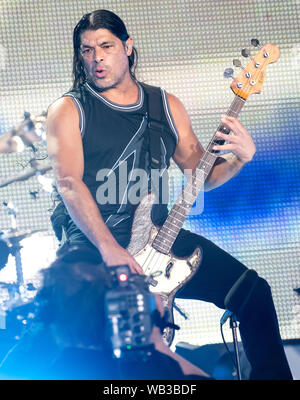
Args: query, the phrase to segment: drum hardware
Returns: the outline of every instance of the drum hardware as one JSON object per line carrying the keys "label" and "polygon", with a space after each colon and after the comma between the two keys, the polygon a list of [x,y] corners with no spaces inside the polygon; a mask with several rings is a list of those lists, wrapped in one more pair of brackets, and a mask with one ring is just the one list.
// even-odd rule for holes
{"label": "drum hardware", "polygon": [[[36,289],[32,283],[25,283],[24,280],[21,255],[22,246],[20,241],[42,230],[41,229],[33,230],[19,230],[17,226],[17,208],[10,202],[3,202],[11,218],[11,226],[9,230],[5,232],[0,232],[0,269],[5,268],[10,254],[14,258],[16,271],[16,282],[10,283],[0,282],[0,289],[6,290],[9,295],[9,300],[4,302],[5,308],[15,305],[26,300],[26,294],[29,291],[35,291]],[[46,139],[45,123],[46,121],[46,112],[32,118],[29,112],[24,112],[24,119],[18,127],[14,128],[0,136],[0,155],[7,153],[22,152],[26,147],[30,147],[35,154],[37,150],[33,143],[40,142],[45,143]],[[51,170],[52,166],[48,163],[42,162],[46,157],[39,159],[36,156],[27,163],[30,167],[6,179],[0,181],[0,188],[7,186],[15,182],[25,181],[36,175],[39,183],[47,192],[52,191],[52,180],[42,176],[47,172]],[[38,192],[30,192],[32,198],[37,196]]]}
{"label": "drum hardware", "polygon": [[29,193],[32,198],[32,199],[36,200],[38,197],[39,191],[35,191],[37,190],[33,191],[29,191]]}
{"label": "drum hardware", "polygon": [[24,171],[9,178],[0,181],[0,188],[3,187],[7,186],[12,183],[19,181],[25,181],[32,177],[36,175],[40,176],[44,174],[52,169],[52,167],[50,163],[44,164],[44,165],[35,159],[32,159],[30,162],[31,168]]}
{"label": "drum hardware", "polygon": [[6,250],[7,258],[10,253],[14,257],[15,261],[16,275],[16,283],[8,283],[0,282],[0,287],[7,289],[11,297],[13,298],[17,295],[22,295],[21,291],[22,292],[29,290],[36,290],[32,284],[25,284],[24,281],[21,254],[22,245],[20,244],[22,240],[32,235],[41,231],[40,229],[32,230],[17,230],[17,210],[15,206],[10,202],[2,204],[7,207],[9,216],[11,217],[11,228],[6,233],[4,232],[1,233],[0,238],[1,243],[6,245],[6,249],[4,249],[4,253]]}
{"label": "drum hardware", "polygon": [[21,254],[21,250],[23,247],[20,243],[22,240],[32,235],[41,231],[37,229],[35,230],[25,230],[21,231],[16,229],[15,230],[11,229],[9,232],[0,236],[0,243],[5,243],[7,256],[5,265],[1,265],[3,269],[7,262],[9,254],[13,256],[15,260],[16,278],[16,282],[0,282],[0,289],[4,289],[8,292],[9,300],[4,302],[5,308],[10,308],[10,306],[15,306],[19,304],[22,304],[27,301],[26,299],[29,291],[36,291],[36,289],[32,282],[24,282]]}

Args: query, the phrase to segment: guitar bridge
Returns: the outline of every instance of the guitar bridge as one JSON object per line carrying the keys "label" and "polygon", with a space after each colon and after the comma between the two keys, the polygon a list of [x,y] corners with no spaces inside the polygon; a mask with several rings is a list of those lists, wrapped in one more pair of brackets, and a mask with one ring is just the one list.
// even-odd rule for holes
{"label": "guitar bridge", "polygon": [[154,279],[150,276],[148,276],[145,280],[146,282],[155,287],[157,286],[158,282],[158,281]]}

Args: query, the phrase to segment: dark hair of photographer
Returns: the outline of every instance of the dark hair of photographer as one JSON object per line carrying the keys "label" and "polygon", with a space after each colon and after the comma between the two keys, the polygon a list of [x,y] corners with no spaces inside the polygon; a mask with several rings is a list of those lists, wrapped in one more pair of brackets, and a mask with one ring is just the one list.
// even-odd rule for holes
{"label": "dark hair of photographer", "polygon": [[43,271],[43,287],[38,294],[36,298],[36,302],[38,309],[38,319],[45,324],[51,327],[53,333],[58,343],[67,346],[83,347],[87,348],[91,347],[100,349],[104,348],[105,336],[104,301],[105,291],[110,285],[110,277],[103,265],[96,265],[92,263],[81,261],[74,263],[60,261],[52,264],[51,267]]}

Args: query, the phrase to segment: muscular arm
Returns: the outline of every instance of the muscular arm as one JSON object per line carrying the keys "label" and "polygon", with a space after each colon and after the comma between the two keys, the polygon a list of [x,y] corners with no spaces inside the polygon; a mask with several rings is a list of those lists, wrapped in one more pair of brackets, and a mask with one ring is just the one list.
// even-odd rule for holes
{"label": "muscular arm", "polygon": [[[229,117],[225,117],[221,120],[226,126],[232,130],[233,134],[228,137],[228,135],[220,134],[220,139],[230,140],[230,143],[214,148],[217,150],[230,150],[233,152],[218,157],[210,174],[206,180],[204,188],[207,191],[222,185],[236,175],[240,171],[244,164],[252,159],[255,151],[255,146],[250,135],[237,119]],[[177,146],[173,158],[176,163],[182,171],[187,170],[194,170],[204,153],[204,149],[193,131],[189,117],[183,105],[178,98],[168,93],[168,98],[171,111],[179,136]]]}
{"label": "muscular arm", "polygon": [[59,192],[71,217],[78,227],[99,250],[105,263],[109,265],[128,264],[133,271],[142,273],[141,268],[130,254],[118,244],[105,224],[97,205],[92,196],[88,188],[82,180],[84,168],[84,161],[81,134],[79,128],[79,118],[77,110],[73,102],[70,98],[66,97],[58,100],[49,107],[47,119],[47,145],[48,153],[51,159],[54,173],[56,178]]}

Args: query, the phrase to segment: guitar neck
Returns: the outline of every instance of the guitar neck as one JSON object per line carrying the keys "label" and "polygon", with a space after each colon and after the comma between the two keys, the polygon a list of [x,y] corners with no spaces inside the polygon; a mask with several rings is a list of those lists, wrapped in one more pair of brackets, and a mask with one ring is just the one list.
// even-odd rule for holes
{"label": "guitar neck", "polygon": [[[192,173],[188,178],[187,182],[180,195],[177,199],[169,213],[168,217],[154,240],[152,245],[156,250],[166,254],[168,254],[193,205],[197,198],[200,191],[204,185],[206,179],[210,173],[220,152],[217,150],[213,150],[213,146],[217,144],[219,145],[224,143],[224,140],[221,140],[214,134],[198,164]],[[246,100],[236,95],[226,114],[237,118]],[[220,131],[226,134],[230,134],[230,130],[221,123],[215,132]]]}

